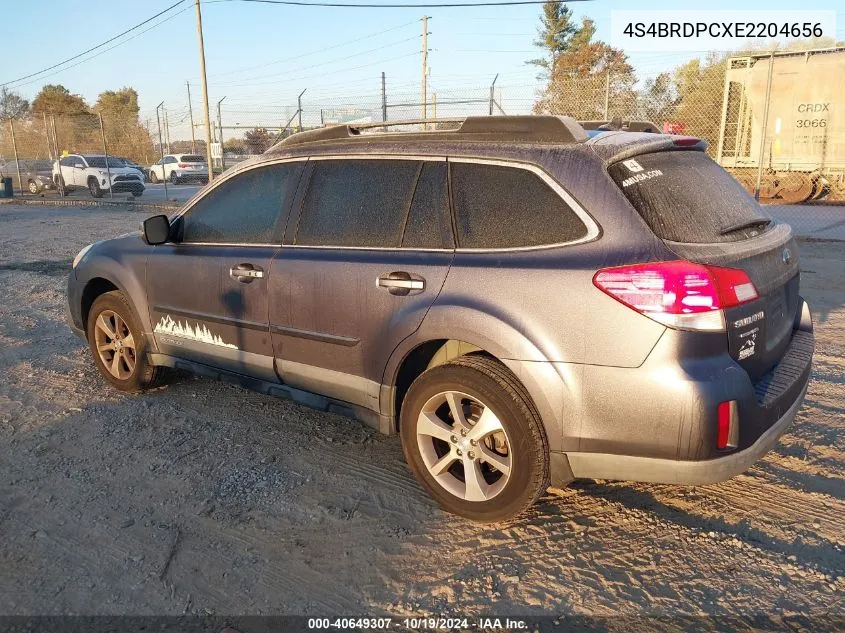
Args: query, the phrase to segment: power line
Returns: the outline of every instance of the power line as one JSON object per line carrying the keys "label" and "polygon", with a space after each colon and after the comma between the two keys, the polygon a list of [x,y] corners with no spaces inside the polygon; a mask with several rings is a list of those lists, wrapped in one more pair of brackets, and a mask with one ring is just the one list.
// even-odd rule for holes
{"label": "power line", "polygon": [[[545,4],[548,0],[513,0],[474,2],[430,3],[388,3],[384,4],[366,3],[344,3],[322,2],[310,2],[298,0],[210,0],[214,2],[241,2],[267,4],[300,6],[346,8],[441,8],[464,7],[510,6],[521,5],[532,5]],[[589,2],[593,0],[566,0],[570,2]]]}
{"label": "power line", "polygon": [[50,73],[23,83],[18,83],[15,88],[32,84],[68,70],[92,60],[128,42],[161,25],[177,17],[186,11],[193,8],[189,5],[179,11],[124,40],[116,43],[84,59],[80,60],[75,63]]}
{"label": "power line", "polygon": [[225,75],[253,70],[273,65],[292,61],[323,52],[373,38],[380,35],[406,27],[420,21],[417,19],[406,23],[363,36],[355,39],[340,43],[314,51],[253,66],[217,73],[210,75],[217,77]]}
{"label": "power line", "polygon": [[300,67],[293,71],[289,70],[271,74],[251,77],[241,78],[237,80],[222,82],[218,82],[210,84],[216,86],[230,85],[236,87],[250,86],[253,82],[276,77],[289,75],[300,71],[323,66],[331,64],[351,58],[371,53],[391,47],[400,45],[419,38],[421,36],[417,35],[412,37],[356,53],[314,64]]}
{"label": "power line", "polygon": [[177,2],[160,12],[117,35],[91,48],[65,60],[34,73],[29,74],[7,82],[0,84],[4,86],[9,84],[18,82],[41,74],[56,68],[96,50],[145,25],[160,16],[170,11],[187,0],[178,0]]}

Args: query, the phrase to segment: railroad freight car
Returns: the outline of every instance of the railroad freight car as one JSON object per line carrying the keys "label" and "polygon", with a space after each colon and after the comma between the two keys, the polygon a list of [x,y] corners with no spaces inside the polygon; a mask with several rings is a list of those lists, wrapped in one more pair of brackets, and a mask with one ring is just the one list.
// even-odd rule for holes
{"label": "railroad freight car", "polygon": [[720,132],[716,159],[750,191],[755,191],[761,159],[760,202],[798,203],[807,200],[822,198],[845,201],[845,46],[798,52],[781,52],[735,56],[728,59],[723,98]]}

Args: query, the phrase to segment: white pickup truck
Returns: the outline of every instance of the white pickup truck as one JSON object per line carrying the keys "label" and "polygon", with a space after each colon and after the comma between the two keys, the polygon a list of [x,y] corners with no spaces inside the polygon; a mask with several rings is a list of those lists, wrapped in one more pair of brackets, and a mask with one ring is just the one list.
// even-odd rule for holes
{"label": "white pickup truck", "polygon": [[78,188],[87,188],[94,198],[99,198],[110,190],[116,193],[123,192],[130,192],[133,196],[138,197],[142,195],[145,189],[142,176],[137,169],[127,167],[123,161],[117,158],[100,155],[91,155],[71,154],[61,158],[53,167],[53,177],[58,188],[66,191]]}

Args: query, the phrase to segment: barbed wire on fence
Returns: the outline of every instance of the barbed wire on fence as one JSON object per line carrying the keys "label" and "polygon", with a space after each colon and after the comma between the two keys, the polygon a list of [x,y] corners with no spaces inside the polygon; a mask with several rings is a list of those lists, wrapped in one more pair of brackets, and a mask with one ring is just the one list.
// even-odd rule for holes
{"label": "barbed wire on fence", "polygon": [[[227,154],[226,166],[243,157],[261,153],[281,138],[301,130],[324,126],[422,118],[447,118],[501,114],[550,114],[571,116],[579,120],[649,120],[664,132],[700,137],[708,142],[708,154],[735,175],[740,184],[766,202],[797,203],[821,198],[845,202],[845,122],[826,111],[797,113],[792,91],[802,89],[802,76],[809,82],[820,73],[834,78],[845,72],[845,46],[829,50],[794,53],[754,54],[699,60],[671,78],[668,72],[656,75],[636,86],[629,75],[617,76],[610,72],[583,75],[560,73],[549,83],[503,85],[468,82],[462,86],[440,86],[432,80],[423,103],[420,91],[407,89],[410,82],[400,83],[401,89],[392,89],[382,81],[382,91],[353,95],[300,94],[300,101],[274,104],[231,101],[212,116],[211,137],[217,161]],[[202,118],[191,111],[189,103],[162,108],[162,116],[119,116],[107,113],[60,114],[30,113],[27,117],[5,120],[0,128],[0,169],[11,160],[55,159],[65,153],[106,153],[149,166],[166,153],[192,152],[206,153]],[[830,82],[828,101],[840,103],[845,100],[835,82]],[[791,76],[789,82],[778,77]]]}

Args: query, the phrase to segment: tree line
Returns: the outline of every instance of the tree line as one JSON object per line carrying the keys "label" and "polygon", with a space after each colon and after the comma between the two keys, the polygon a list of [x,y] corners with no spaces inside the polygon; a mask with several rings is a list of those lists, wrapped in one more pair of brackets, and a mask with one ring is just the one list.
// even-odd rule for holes
{"label": "tree line", "polygon": [[[595,38],[596,28],[594,21],[586,17],[576,22],[571,9],[563,2],[553,0],[543,4],[536,45],[544,54],[527,62],[538,67],[545,84],[534,105],[534,113],[546,113],[572,116],[580,120],[604,120],[606,113],[610,119],[648,120],[674,131],[707,139],[714,149],[718,140],[727,58],[732,55],[772,50],[771,45],[745,49],[731,53],[712,53],[700,59],[696,58],[647,79],[639,86],[635,70],[623,51]],[[776,47],[780,50],[804,50],[834,46],[838,43],[832,38],[815,38],[808,40],[798,40]]]}

